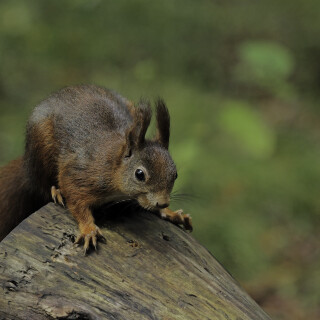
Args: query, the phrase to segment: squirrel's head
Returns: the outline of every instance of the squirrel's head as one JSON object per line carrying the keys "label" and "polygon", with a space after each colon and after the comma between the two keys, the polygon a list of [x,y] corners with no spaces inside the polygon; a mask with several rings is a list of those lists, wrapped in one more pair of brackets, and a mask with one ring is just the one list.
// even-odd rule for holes
{"label": "squirrel's head", "polygon": [[150,123],[152,113],[151,108],[149,103],[140,103],[134,110],[134,119],[132,127],[126,132],[126,143],[121,158],[121,162],[117,174],[118,186],[121,192],[131,198],[136,199],[141,206],[149,210],[158,210],[169,206],[170,198],[170,194],[177,176],[177,172],[176,167],[168,151],[170,131],[170,118],[168,110],[163,101],[159,99],[156,103],[157,132],[155,138],[151,140],[146,140],[145,135]]}

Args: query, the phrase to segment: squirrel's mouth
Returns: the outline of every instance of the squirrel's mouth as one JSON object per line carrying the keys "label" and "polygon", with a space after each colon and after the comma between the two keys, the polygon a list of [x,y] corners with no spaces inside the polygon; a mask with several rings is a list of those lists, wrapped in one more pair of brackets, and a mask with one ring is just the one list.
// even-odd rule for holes
{"label": "squirrel's mouth", "polygon": [[142,194],[137,197],[137,201],[140,206],[146,210],[156,212],[169,206],[169,203],[164,203],[162,204],[156,201],[155,204],[150,201],[148,197],[148,194]]}

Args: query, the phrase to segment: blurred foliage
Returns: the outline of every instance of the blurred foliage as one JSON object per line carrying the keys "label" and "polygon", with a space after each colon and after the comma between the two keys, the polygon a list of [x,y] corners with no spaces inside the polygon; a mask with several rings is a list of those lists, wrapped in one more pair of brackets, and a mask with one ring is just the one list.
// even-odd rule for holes
{"label": "blurred foliage", "polygon": [[251,1],[177,0],[150,1],[144,0],[126,1],[72,0],[63,2],[32,0],[1,0],[0,8],[0,163],[3,164],[23,153],[25,122],[32,108],[51,92],[67,85],[82,83],[94,83],[114,89],[135,101],[141,96],[152,98],[163,96],[169,106],[172,118],[171,151],[179,169],[179,177],[176,188],[192,195],[177,206],[182,206],[193,215],[195,229],[194,234],[231,272],[275,319],[320,319],[320,250],[319,241],[320,199],[320,171],[319,160],[320,116],[318,107],[320,95],[320,1],[276,0]]}
{"label": "blurred foliage", "polygon": [[226,103],[220,114],[220,126],[223,131],[232,134],[233,138],[237,140],[241,143],[241,147],[253,156],[264,158],[267,158],[272,155],[275,147],[275,136],[273,131],[267,127],[266,123],[261,119],[260,114],[246,104],[236,99],[235,101]]}
{"label": "blurred foliage", "polygon": [[289,90],[288,89],[287,79],[292,73],[294,66],[293,58],[289,50],[280,44],[264,41],[251,41],[249,42],[245,42],[239,46],[238,56],[240,61],[235,67],[234,72],[236,80],[252,86],[258,86],[262,89],[266,90],[271,94],[280,95]]}

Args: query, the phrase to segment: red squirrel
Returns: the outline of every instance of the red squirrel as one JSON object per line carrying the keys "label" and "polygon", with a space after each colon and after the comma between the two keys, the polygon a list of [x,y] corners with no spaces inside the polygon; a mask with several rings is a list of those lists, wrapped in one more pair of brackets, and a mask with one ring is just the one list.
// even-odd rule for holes
{"label": "red squirrel", "polygon": [[145,138],[152,114],[149,102],[141,101],[136,105],[113,91],[93,85],[82,85],[65,88],[53,94],[39,104],[34,110],[27,124],[25,152],[22,158],[13,161],[0,170],[0,241],[4,238],[13,228],[29,215],[53,199],[54,202],[67,207],[77,221],[80,231],[75,243],[84,242],[85,253],[91,244],[96,248],[98,239],[104,236],[95,224],[91,208],[113,201],[132,200],[147,210],[159,212],[161,217],[183,226],[188,230],[192,230],[191,217],[181,210],[173,211],[169,209],[170,195],[177,176],[177,169],[168,151],[170,131],[170,119],[168,110],[163,100],[159,99],[156,103],[157,134],[151,141]]}

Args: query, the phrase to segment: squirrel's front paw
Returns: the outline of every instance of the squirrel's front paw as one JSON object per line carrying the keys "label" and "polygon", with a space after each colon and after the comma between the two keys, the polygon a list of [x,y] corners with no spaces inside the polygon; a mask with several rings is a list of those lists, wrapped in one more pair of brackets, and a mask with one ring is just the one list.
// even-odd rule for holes
{"label": "squirrel's front paw", "polygon": [[182,209],[180,209],[178,210],[173,212],[174,214],[174,219],[175,219],[180,222],[177,223],[184,225],[185,229],[190,231],[191,233],[193,229],[192,224],[192,219],[190,215],[191,214],[184,214]]}
{"label": "squirrel's front paw", "polygon": [[61,189],[58,189],[54,186],[52,186],[51,189],[51,195],[53,200],[55,204],[59,204],[60,205],[64,208],[65,208],[65,206],[62,194],[60,190]]}
{"label": "squirrel's front paw", "polygon": [[186,230],[189,230],[191,232],[193,231],[192,220],[191,216],[189,215],[191,214],[183,214],[182,212],[183,222],[184,220],[183,224]]}
{"label": "squirrel's front paw", "polygon": [[191,233],[193,229],[192,224],[192,219],[190,215],[188,214],[184,214],[182,209],[175,211],[170,210],[169,208],[165,208],[160,211],[161,217],[166,220],[168,220],[175,224],[179,225],[183,225],[185,229],[190,231]]}
{"label": "squirrel's front paw", "polygon": [[87,252],[91,242],[96,251],[97,249],[97,240],[103,240],[101,241],[106,242],[105,238],[102,234],[100,229],[94,224],[81,224],[83,225],[79,225],[80,229],[80,233],[77,237],[74,243],[75,244],[79,244],[83,242],[84,244],[84,248],[83,246],[84,252],[85,256]]}

